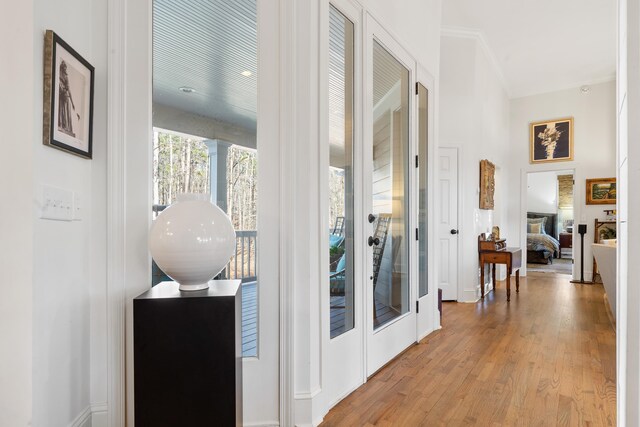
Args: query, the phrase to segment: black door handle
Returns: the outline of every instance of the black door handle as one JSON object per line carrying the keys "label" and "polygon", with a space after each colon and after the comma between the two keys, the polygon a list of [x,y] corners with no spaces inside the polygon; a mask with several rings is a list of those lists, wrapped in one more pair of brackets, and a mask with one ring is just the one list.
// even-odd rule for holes
{"label": "black door handle", "polygon": [[368,217],[368,221],[369,223],[373,223],[374,222],[376,218],[373,214],[369,214]]}
{"label": "black door handle", "polygon": [[456,229],[451,229],[450,232],[453,236],[454,235],[458,234],[459,231]]}
{"label": "black door handle", "polygon": [[369,236],[368,241],[368,245],[371,246],[376,245],[376,246],[380,244],[380,239],[376,237],[376,238],[371,237],[373,236]]}

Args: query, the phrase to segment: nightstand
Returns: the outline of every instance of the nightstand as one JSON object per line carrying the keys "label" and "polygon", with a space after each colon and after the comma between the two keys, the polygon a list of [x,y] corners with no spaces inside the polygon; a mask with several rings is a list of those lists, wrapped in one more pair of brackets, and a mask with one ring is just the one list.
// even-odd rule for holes
{"label": "nightstand", "polygon": [[562,258],[562,249],[565,248],[572,248],[572,236],[574,236],[570,233],[560,233],[559,237],[560,247],[560,251],[559,258]]}

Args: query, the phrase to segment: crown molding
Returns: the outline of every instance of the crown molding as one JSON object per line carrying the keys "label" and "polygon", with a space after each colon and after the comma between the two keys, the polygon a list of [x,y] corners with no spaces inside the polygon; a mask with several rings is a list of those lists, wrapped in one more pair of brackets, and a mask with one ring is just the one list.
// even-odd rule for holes
{"label": "crown molding", "polygon": [[472,39],[477,41],[482,51],[494,70],[500,82],[508,97],[511,98],[511,88],[495,55],[488,43],[483,33],[479,30],[452,26],[447,26],[443,25],[441,28],[441,37],[450,37]]}
{"label": "crown molding", "polygon": [[615,74],[605,75],[598,78],[590,79],[583,81],[570,83],[565,85],[560,85],[551,89],[538,90],[520,91],[515,91],[512,95],[512,99],[517,99],[547,94],[551,93],[578,89],[584,85],[591,86],[608,83],[616,80],[616,75]]}

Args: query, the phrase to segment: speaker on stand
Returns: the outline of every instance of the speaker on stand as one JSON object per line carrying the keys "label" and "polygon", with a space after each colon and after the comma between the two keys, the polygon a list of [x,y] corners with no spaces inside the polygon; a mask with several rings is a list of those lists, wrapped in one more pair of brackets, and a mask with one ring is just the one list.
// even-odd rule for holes
{"label": "speaker on stand", "polygon": [[571,283],[592,284],[594,282],[588,282],[584,280],[584,236],[587,231],[587,224],[578,224],[578,232],[580,235],[580,242],[581,254],[580,265],[580,280],[571,280]]}

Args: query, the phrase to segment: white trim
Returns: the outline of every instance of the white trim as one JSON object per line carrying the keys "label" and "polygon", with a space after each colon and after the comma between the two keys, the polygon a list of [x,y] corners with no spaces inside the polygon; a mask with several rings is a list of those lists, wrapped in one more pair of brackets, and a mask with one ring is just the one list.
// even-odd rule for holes
{"label": "white trim", "polygon": [[108,401],[107,424],[111,427],[119,427],[125,425],[125,323],[125,237],[126,233],[125,224],[125,139],[124,135],[126,112],[125,97],[126,93],[125,80],[126,54],[126,0],[109,0],[108,9],[108,50],[109,54],[107,78],[108,78],[107,123],[108,142],[107,175],[107,397]]}
{"label": "white trim", "polygon": [[[520,276],[526,277],[528,272],[527,265],[528,261],[527,244],[527,222],[528,200],[528,177],[530,173],[538,173],[553,172],[570,171],[573,175],[574,184],[573,189],[573,216],[575,224],[580,223],[582,209],[587,207],[578,201],[579,196],[576,190],[578,185],[575,184],[586,178],[580,171],[579,162],[571,162],[562,168],[559,164],[550,163],[539,165],[531,165],[521,168],[520,179],[520,203],[519,228],[520,232],[519,241],[519,246],[522,252],[522,266],[520,270]],[[577,259],[579,255],[579,233],[573,233],[572,249],[572,257],[574,261],[572,265],[572,280],[580,280]],[[585,281],[592,281],[592,271],[585,271],[584,274]]]}
{"label": "white trim", "polygon": [[508,97],[511,98],[511,92],[509,84],[497,59],[496,56],[488,43],[484,35],[481,31],[467,28],[451,26],[441,26],[441,36],[450,37],[473,39],[477,41],[481,49],[486,56],[498,77],[499,80]]}
{"label": "white trim", "polygon": [[279,261],[280,275],[280,384],[280,424],[284,426],[293,425],[295,417],[294,386],[294,345],[295,275],[295,265],[291,260],[295,259],[292,231],[295,227],[296,217],[291,215],[294,205],[294,194],[295,148],[296,129],[292,124],[297,123],[296,97],[297,93],[294,82],[296,77],[296,30],[300,24],[296,22],[296,0],[280,0],[280,103],[279,107],[280,115],[280,159],[281,163],[280,174],[280,257]]}
{"label": "white trim", "polygon": [[99,404],[91,404],[91,422],[90,427],[106,427],[108,423],[108,406],[106,402]]}
{"label": "white trim", "polygon": [[69,424],[69,427],[91,427],[91,418],[92,412],[90,404]]}
{"label": "white trim", "polygon": [[572,82],[574,83],[560,85],[552,89],[536,90],[517,92],[512,93],[510,97],[511,100],[528,97],[535,96],[564,91],[573,90],[571,89],[579,90],[581,86],[586,85],[590,86],[595,85],[608,83],[616,80],[615,74],[609,74],[579,82]]}

